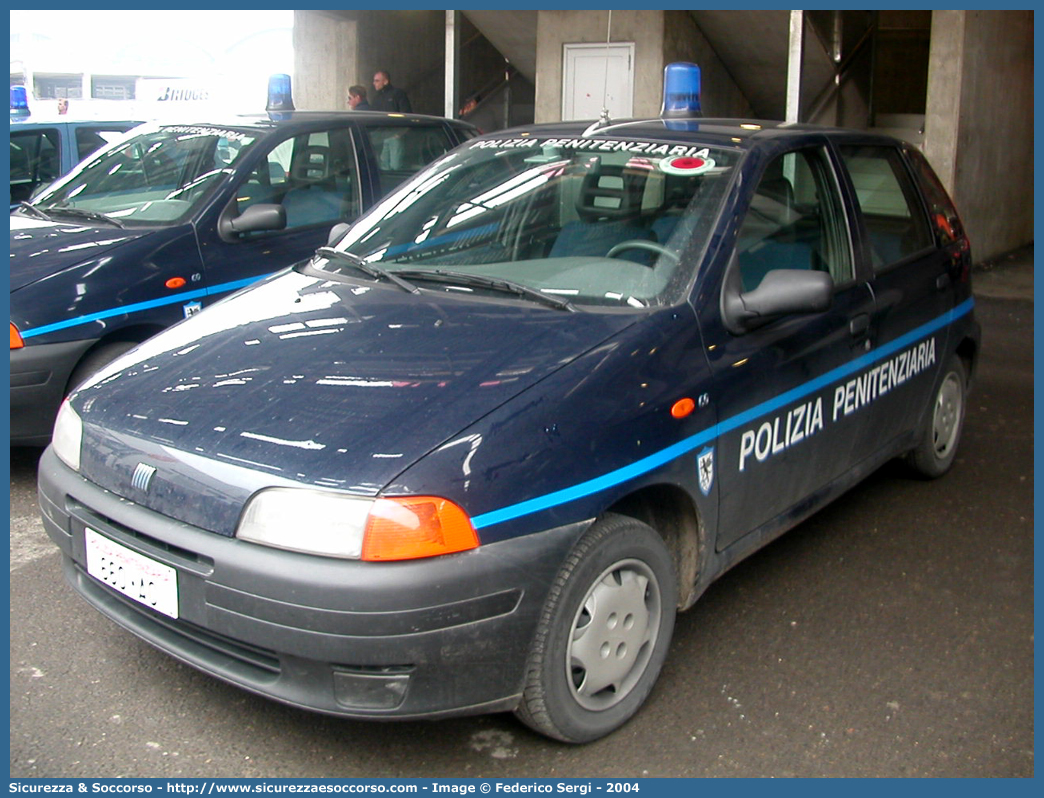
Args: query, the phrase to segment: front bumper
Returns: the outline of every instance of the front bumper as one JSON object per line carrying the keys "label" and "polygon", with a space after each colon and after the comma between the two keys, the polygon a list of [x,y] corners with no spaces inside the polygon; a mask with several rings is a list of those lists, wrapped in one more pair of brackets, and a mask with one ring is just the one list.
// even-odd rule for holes
{"label": "front bumper", "polygon": [[10,351],[10,436],[12,445],[45,446],[50,440],[55,419],[73,369],[83,355],[93,344],[94,340],[80,340],[64,343],[30,345]]}
{"label": "front bumper", "polygon": [[[522,687],[525,661],[540,612],[556,572],[586,525],[581,523],[484,546],[466,553],[399,563],[367,563],[310,556],[245,543],[178,522],[113,496],[69,469],[48,449],[39,462],[39,496],[46,532],[62,549],[66,579],[98,611],[174,657],[228,682],[291,705],[340,716],[410,718],[506,710],[516,706]],[[86,573],[85,527],[177,570],[179,618],[175,620],[123,596]]]}

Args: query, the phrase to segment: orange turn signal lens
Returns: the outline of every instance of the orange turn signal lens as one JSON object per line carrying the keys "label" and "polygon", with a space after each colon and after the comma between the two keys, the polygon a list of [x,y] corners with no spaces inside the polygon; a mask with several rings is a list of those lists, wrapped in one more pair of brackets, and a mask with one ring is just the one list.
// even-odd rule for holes
{"label": "orange turn signal lens", "polygon": [[676,419],[681,419],[686,417],[694,411],[696,406],[695,402],[690,398],[684,398],[675,402],[671,409],[671,415]]}
{"label": "orange turn signal lens", "polygon": [[10,350],[19,349],[24,347],[24,342],[18,330],[12,322],[10,325]]}
{"label": "orange turn signal lens", "polygon": [[438,497],[412,496],[377,499],[371,507],[364,535],[361,557],[364,561],[404,560],[436,556],[476,548],[479,544],[478,537],[466,513],[455,503]]}
{"label": "orange turn signal lens", "polygon": [[166,280],[165,286],[169,289],[177,289],[181,288],[185,286],[187,282],[184,278],[180,277],[174,277]]}

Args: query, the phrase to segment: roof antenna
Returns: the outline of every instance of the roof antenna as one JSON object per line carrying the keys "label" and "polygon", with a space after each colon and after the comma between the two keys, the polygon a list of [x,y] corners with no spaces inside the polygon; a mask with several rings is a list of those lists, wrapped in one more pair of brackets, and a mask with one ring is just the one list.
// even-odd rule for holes
{"label": "roof antenna", "polygon": [[598,130],[611,124],[607,101],[608,87],[609,48],[611,39],[612,10],[608,9],[608,16],[606,42],[605,65],[603,85],[603,105],[599,119],[585,130],[582,136],[586,136]]}

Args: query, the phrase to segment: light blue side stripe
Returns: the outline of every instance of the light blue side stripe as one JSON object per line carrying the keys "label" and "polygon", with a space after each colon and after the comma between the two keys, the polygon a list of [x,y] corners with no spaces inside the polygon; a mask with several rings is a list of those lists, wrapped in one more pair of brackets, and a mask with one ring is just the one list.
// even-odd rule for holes
{"label": "light blue side stripe", "polygon": [[119,307],[46,325],[22,332],[22,338],[25,339],[113,317],[120,316],[195,299],[230,292],[247,286],[269,275],[261,275],[215,286],[139,303]]}
{"label": "light blue side stripe", "polygon": [[616,486],[655,470],[677,458],[688,454],[725,433],[779,409],[892,355],[969,313],[974,305],[973,299],[969,299],[941,316],[874,350],[795,388],[708,428],[669,447],[626,466],[573,486],[474,517],[472,521],[475,528],[479,529],[501,523],[567,503]]}

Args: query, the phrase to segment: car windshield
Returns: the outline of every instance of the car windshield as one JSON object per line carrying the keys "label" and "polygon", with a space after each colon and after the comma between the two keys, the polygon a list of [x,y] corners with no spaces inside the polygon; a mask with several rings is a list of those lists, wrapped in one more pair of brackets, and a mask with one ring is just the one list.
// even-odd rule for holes
{"label": "car windshield", "polygon": [[191,126],[165,126],[142,133],[110,148],[43,192],[33,203],[36,209],[52,217],[70,216],[111,222],[118,225],[148,224],[172,224],[186,219],[232,170],[235,164],[256,140],[255,136],[234,130],[195,125]]}
{"label": "car windshield", "polygon": [[509,291],[522,299],[556,298],[572,309],[582,306],[641,308],[676,303],[684,296],[704,251],[740,154],[739,150],[644,140],[518,138],[478,140],[454,151],[395,192],[358,221],[335,246],[343,255],[324,249],[313,266],[331,273],[359,276],[359,263],[399,276],[420,288],[476,293]]}

